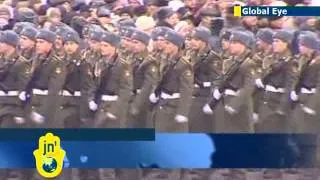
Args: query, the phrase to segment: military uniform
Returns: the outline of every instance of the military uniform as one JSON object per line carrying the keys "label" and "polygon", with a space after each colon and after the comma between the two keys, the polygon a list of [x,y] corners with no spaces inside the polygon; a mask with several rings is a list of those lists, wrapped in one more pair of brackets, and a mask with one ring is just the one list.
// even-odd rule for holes
{"label": "military uniform", "polygon": [[221,105],[216,109],[221,109],[226,108],[226,106],[230,107],[236,112],[232,113],[222,110],[217,118],[215,128],[215,132],[250,132],[250,126],[249,121],[252,111],[251,101],[251,97],[253,77],[254,73],[253,64],[251,60],[251,51],[247,51],[238,56],[232,56],[231,59],[224,60],[223,65],[223,74],[237,61],[243,61],[239,68],[235,74],[227,84],[224,90],[224,102],[219,104]]}
{"label": "military uniform", "polygon": [[[1,120],[0,121],[0,126],[5,127],[23,127],[25,122],[23,110],[23,105],[20,101],[18,97],[20,92],[23,91],[24,85],[26,84],[26,80],[28,72],[28,68],[23,60],[19,58],[18,52],[14,52],[8,57],[3,56],[1,60],[3,64],[0,70],[0,102],[1,106],[0,113]],[[9,45],[15,47],[18,42],[18,36],[15,32],[11,31],[4,31],[1,36],[0,41]]]}
{"label": "military uniform", "polygon": [[[159,81],[159,65],[157,57],[150,56],[139,62],[136,62],[139,64],[133,68],[134,76],[134,94],[132,102],[130,107],[129,116],[131,118],[128,118],[129,122],[132,121],[132,124],[128,127],[143,128],[147,127],[147,116],[149,111],[150,103],[148,98]],[[154,55],[154,53],[151,54]]]}
{"label": "military uniform", "polygon": [[192,105],[189,114],[190,123],[189,124],[189,132],[213,132],[214,124],[214,120],[212,116],[203,113],[202,108],[207,102],[209,97],[211,94],[211,88],[221,73],[222,65],[222,60],[219,55],[211,51],[207,51],[200,54],[198,57],[199,60],[195,62],[194,69],[195,72],[194,77],[195,83],[194,88]]}
{"label": "military uniform", "polygon": [[257,132],[284,132],[288,130],[289,123],[286,116],[289,112],[291,108],[289,100],[289,94],[293,87],[295,80],[295,76],[294,71],[295,67],[295,63],[290,52],[286,52],[283,56],[275,56],[267,57],[273,60],[264,60],[264,62],[269,62],[276,61],[271,64],[269,70],[265,71],[265,74],[269,76],[264,80],[265,88],[263,98],[263,103],[260,104],[259,109],[259,121],[256,125]]}
{"label": "military uniform", "polygon": [[157,131],[166,132],[173,132],[188,131],[188,123],[180,123],[176,121],[176,115],[181,115],[187,118],[192,100],[192,96],[194,77],[193,73],[192,66],[190,62],[186,62],[183,58],[174,58],[174,60],[171,59],[169,63],[164,70],[166,75],[162,81],[160,89],[160,99],[156,110],[155,119],[155,126]]}
{"label": "military uniform", "polygon": [[[319,58],[317,55],[313,57],[304,59],[301,68],[300,74],[299,81],[300,81],[298,86],[295,90],[299,97],[299,99],[294,109],[292,114],[293,126],[293,132],[302,133],[319,133],[319,116],[315,115],[319,112],[320,108],[319,95],[320,81],[320,76],[319,72],[320,68]],[[302,73],[301,71],[305,71]]]}

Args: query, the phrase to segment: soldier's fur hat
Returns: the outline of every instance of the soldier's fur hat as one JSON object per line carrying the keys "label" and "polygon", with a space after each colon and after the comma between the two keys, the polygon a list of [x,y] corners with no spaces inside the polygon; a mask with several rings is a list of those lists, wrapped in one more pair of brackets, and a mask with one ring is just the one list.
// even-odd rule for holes
{"label": "soldier's fur hat", "polygon": [[115,47],[119,47],[120,46],[120,42],[121,40],[120,36],[117,35],[113,33],[109,32],[104,32],[103,35],[102,35],[100,40],[104,42],[106,42],[110,44]]}
{"label": "soldier's fur hat", "polygon": [[131,38],[136,40],[140,41],[146,45],[148,45],[150,40],[150,36],[142,31],[136,30],[135,30],[132,35]]}
{"label": "soldier's fur hat", "polygon": [[18,34],[20,34],[22,30],[26,27],[34,27],[35,29],[36,25],[35,24],[28,22],[19,22],[15,23],[15,24],[13,28],[13,32],[14,31]]}
{"label": "soldier's fur hat", "polygon": [[36,36],[38,32],[39,31],[35,28],[31,27],[25,27],[20,33],[21,36],[25,36],[34,41],[36,40]]}
{"label": "soldier's fur hat", "polygon": [[50,43],[54,44],[56,40],[56,34],[53,32],[48,30],[42,29],[41,29],[36,36],[37,39],[42,39]]}
{"label": "soldier's fur hat", "polygon": [[249,34],[245,32],[239,31],[233,31],[230,37],[230,41],[234,41],[239,42],[247,47],[252,48],[253,40],[254,42],[252,35]]}
{"label": "soldier's fur hat", "polygon": [[166,32],[164,36],[164,39],[172,43],[178,47],[180,48],[182,47],[184,42],[184,38],[179,34],[173,30],[170,30],[166,31]]}
{"label": "soldier's fur hat", "polygon": [[198,39],[207,43],[208,43],[209,40],[211,36],[211,33],[209,29],[204,27],[198,27],[196,28],[191,32],[190,37]]}
{"label": "soldier's fur hat", "polygon": [[63,36],[64,42],[70,41],[74,42],[78,44],[80,43],[80,38],[79,34],[75,31],[73,30],[68,31],[66,32],[64,38]]}
{"label": "soldier's fur hat", "polygon": [[130,38],[134,32],[135,30],[133,27],[123,26],[121,27],[120,28],[120,34],[119,32],[120,36],[125,37],[126,37]]}
{"label": "soldier's fur hat", "polygon": [[280,40],[289,44],[291,44],[294,37],[294,34],[292,32],[285,30],[280,30],[276,31],[273,35],[273,39],[280,39]]}
{"label": "soldier's fur hat", "polygon": [[16,47],[18,43],[19,39],[19,38],[18,34],[11,30],[5,30],[7,31],[3,31],[0,35],[0,42],[10,45],[14,47]]}
{"label": "soldier's fur hat", "polygon": [[101,37],[104,32],[100,31],[92,31],[89,35],[89,39],[95,41],[100,41],[101,39]]}
{"label": "soldier's fur hat", "polygon": [[317,34],[313,32],[309,31],[304,31],[299,35],[299,39],[298,40],[300,44],[307,47],[311,49],[318,50],[319,50],[319,39],[317,38]]}
{"label": "soldier's fur hat", "polygon": [[157,27],[153,30],[151,34],[151,38],[154,40],[157,40],[160,36],[164,36],[166,32],[167,31],[171,29],[165,26],[160,26],[158,27]]}
{"label": "soldier's fur hat", "polygon": [[257,33],[256,37],[258,38],[256,39],[259,39],[265,42],[265,43],[272,44],[273,38],[272,40],[273,34],[273,33],[272,29],[268,28],[262,28],[264,29],[260,29]]}

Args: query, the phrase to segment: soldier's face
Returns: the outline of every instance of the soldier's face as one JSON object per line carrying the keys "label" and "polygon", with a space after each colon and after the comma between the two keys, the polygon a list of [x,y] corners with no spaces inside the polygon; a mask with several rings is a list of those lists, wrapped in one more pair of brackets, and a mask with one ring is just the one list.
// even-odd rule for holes
{"label": "soldier's face", "polygon": [[26,49],[30,49],[34,47],[35,46],[35,42],[30,39],[29,38],[25,36],[21,36],[19,41],[19,45],[22,50]]}
{"label": "soldier's face", "polygon": [[94,51],[98,51],[100,48],[100,42],[94,40],[89,40],[88,42],[91,50],[92,49]]}
{"label": "soldier's face", "polygon": [[166,40],[162,41],[164,42],[164,50],[163,52],[168,55],[176,55],[174,54],[178,53],[179,50],[177,46],[170,42]]}
{"label": "soldier's face", "polygon": [[309,48],[301,44],[299,44],[299,53],[302,55],[307,55],[311,54],[312,50]]}
{"label": "soldier's face", "polygon": [[190,44],[191,42],[191,48],[195,50],[199,50],[204,48],[206,45],[206,43],[201,40],[200,40],[196,38],[192,38]]}
{"label": "soldier's face", "polygon": [[190,37],[186,38],[185,43],[186,50],[187,49],[188,49],[192,48],[192,44],[191,39]]}
{"label": "soldier's face", "polygon": [[257,49],[260,50],[264,50],[270,45],[260,39],[257,39],[256,46],[257,44]]}
{"label": "soldier's face", "polygon": [[273,45],[273,51],[276,53],[282,53],[286,51],[288,47],[288,44],[279,39],[274,39],[273,42],[272,47]]}
{"label": "soldier's face", "polygon": [[110,56],[114,54],[116,49],[115,47],[114,47],[110,44],[106,42],[101,42],[100,45],[101,55],[106,56]]}
{"label": "soldier's face", "polygon": [[246,47],[242,44],[240,42],[234,41],[230,41],[230,43],[229,50],[232,55],[239,55],[244,51]]}
{"label": "soldier's face", "polygon": [[230,42],[228,40],[222,39],[221,43],[222,45],[222,49],[224,50],[228,50],[230,45]]}
{"label": "soldier's face", "polygon": [[61,49],[63,46],[63,41],[61,36],[57,36],[55,45],[56,49]]}
{"label": "soldier's face", "polygon": [[66,42],[64,45],[64,49],[67,54],[71,55],[73,54],[78,50],[79,46],[77,43],[70,41]]}
{"label": "soldier's face", "polygon": [[155,42],[154,45],[157,49],[162,50],[164,50],[166,44],[164,39],[162,38],[164,37],[160,37],[155,41],[153,42]]}
{"label": "soldier's face", "polygon": [[37,39],[36,46],[36,53],[39,54],[48,54],[46,53],[50,52],[53,47],[52,43],[46,41],[42,39]]}
{"label": "soldier's face", "polygon": [[135,45],[133,47],[132,45],[132,50],[134,53],[138,53],[142,52],[146,50],[146,45],[140,41],[136,40],[134,40],[131,42]]}
{"label": "soldier's face", "polygon": [[127,37],[123,37],[121,42],[124,47],[129,50],[132,50],[133,46],[134,46],[131,39]]}

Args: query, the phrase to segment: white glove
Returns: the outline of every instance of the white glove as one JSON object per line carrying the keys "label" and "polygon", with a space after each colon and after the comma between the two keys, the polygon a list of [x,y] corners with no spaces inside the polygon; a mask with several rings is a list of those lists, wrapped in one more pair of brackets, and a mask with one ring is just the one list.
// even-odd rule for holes
{"label": "white glove", "polygon": [[261,79],[259,79],[261,78],[257,79],[256,78],[255,83],[258,88],[264,88],[264,85]]}
{"label": "white glove", "polygon": [[14,121],[18,124],[24,124],[25,123],[25,119],[22,117],[14,117]]}
{"label": "white glove", "polygon": [[157,98],[155,94],[156,93],[152,93],[151,95],[150,93],[149,99],[151,103],[157,103],[159,100],[158,96]]}
{"label": "white glove", "polygon": [[45,120],[45,117],[38,113],[34,111],[31,113],[31,120],[38,124],[43,124]]}
{"label": "white glove", "polygon": [[184,116],[180,115],[176,115],[175,117],[175,121],[179,123],[184,123],[188,122],[188,118]]}
{"label": "white glove", "polygon": [[22,91],[19,95],[19,99],[22,101],[26,101],[27,100],[27,96],[25,91]]}
{"label": "white glove", "polygon": [[219,100],[220,99],[222,95],[219,91],[218,89],[215,89],[213,93],[213,97],[217,100]]}
{"label": "white glove", "polygon": [[259,114],[255,113],[252,114],[252,119],[253,123],[257,123],[259,120]]}
{"label": "white glove", "polygon": [[109,119],[115,120],[116,118],[117,117],[113,114],[109,112],[106,113],[106,114]]}
{"label": "white glove", "polygon": [[224,105],[226,106],[224,107],[226,111],[230,114],[234,114],[237,113],[235,109],[228,105]]}
{"label": "white glove", "polygon": [[303,106],[302,109],[304,112],[310,115],[316,115],[316,111],[306,106]]}
{"label": "white glove", "polygon": [[295,102],[299,100],[299,96],[297,95],[295,91],[291,91],[290,96],[291,100]]}
{"label": "white glove", "polygon": [[194,84],[195,89],[196,88],[200,88],[201,87],[197,84]]}
{"label": "white glove", "polygon": [[96,111],[98,108],[98,106],[93,100],[89,102],[89,109],[93,111]]}
{"label": "white glove", "polygon": [[205,104],[202,109],[202,112],[203,110],[204,114],[211,115],[213,114],[213,110],[210,108],[209,104]]}

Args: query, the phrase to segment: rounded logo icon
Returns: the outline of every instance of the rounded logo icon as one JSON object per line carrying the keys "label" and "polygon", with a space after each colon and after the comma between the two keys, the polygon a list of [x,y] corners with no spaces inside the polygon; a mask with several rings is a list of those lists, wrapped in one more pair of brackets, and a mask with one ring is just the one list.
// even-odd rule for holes
{"label": "rounded logo icon", "polygon": [[51,157],[47,157],[43,160],[43,164],[42,167],[45,172],[49,173],[53,173],[57,168],[57,162],[55,158]]}
{"label": "rounded logo icon", "polygon": [[60,138],[57,136],[55,136],[51,133],[47,133],[46,135],[39,138],[39,147],[33,152],[36,162],[36,167],[39,174],[45,178],[54,178],[58,176],[62,172],[64,159],[66,154],[66,152],[61,148],[60,143]]}

